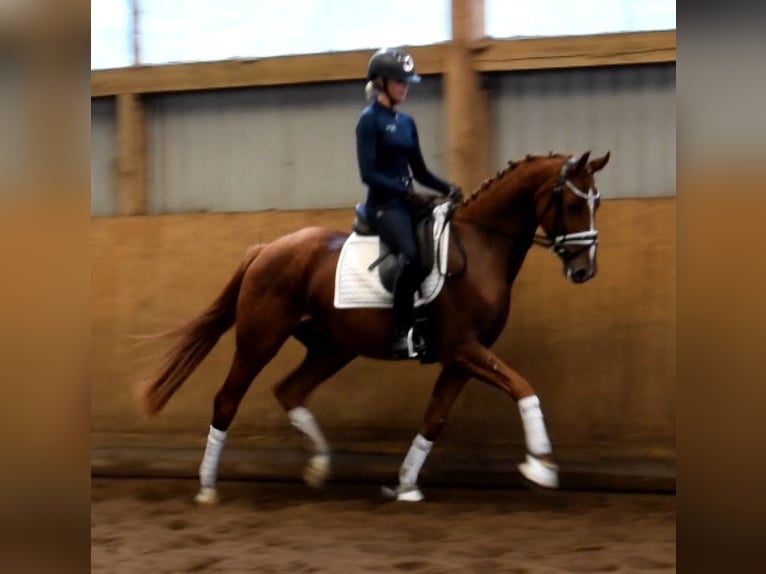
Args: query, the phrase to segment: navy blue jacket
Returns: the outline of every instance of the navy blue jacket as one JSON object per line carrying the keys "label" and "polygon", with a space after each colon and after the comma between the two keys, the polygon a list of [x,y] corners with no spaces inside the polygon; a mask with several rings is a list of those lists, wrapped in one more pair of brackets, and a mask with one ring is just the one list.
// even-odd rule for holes
{"label": "navy blue jacket", "polygon": [[357,157],[361,179],[368,187],[367,206],[372,207],[402,203],[408,190],[411,168],[414,179],[424,186],[446,194],[449,190],[449,184],[431,173],[426,167],[420,147],[417,129],[414,121],[409,115],[386,107],[374,100],[361,113],[356,126]]}

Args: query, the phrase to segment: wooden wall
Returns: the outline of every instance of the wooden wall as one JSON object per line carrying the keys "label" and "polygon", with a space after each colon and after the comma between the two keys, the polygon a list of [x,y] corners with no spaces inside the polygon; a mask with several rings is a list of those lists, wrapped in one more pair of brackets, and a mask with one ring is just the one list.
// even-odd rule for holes
{"label": "wooden wall", "polygon": [[[600,212],[599,277],[578,287],[565,281],[558,259],[541,248],[533,248],[514,288],[514,300],[508,327],[495,347],[499,355],[531,380],[542,400],[554,445],[570,459],[619,458],[650,461],[673,459],[675,452],[675,339],[676,207],[674,198],[605,201]],[[202,448],[212,410],[212,400],[227,371],[233,344],[229,333],[157,419],[146,420],[138,410],[132,386],[150,359],[162,350],[136,336],[157,331],[199,312],[221,290],[249,244],[266,241],[311,223],[348,230],[353,215],[347,210],[119,217],[92,219],[92,435],[96,448],[143,447]],[[417,430],[439,366],[383,363],[360,358],[319,388],[310,404],[335,450],[402,453]],[[473,380],[454,408],[439,448],[444,455],[474,453],[493,459],[520,456],[524,439],[515,404],[499,392]],[[271,393],[272,386],[302,357],[302,347],[291,340],[252,386],[231,429],[230,445],[247,449],[286,450],[301,448],[300,442]]]}

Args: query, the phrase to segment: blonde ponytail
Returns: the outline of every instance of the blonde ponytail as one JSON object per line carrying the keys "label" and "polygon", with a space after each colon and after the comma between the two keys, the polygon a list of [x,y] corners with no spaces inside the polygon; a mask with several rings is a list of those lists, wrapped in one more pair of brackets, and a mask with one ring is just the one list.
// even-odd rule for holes
{"label": "blonde ponytail", "polygon": [[368,81],[365,87],[365,94],[368,101],[377,95],[377,88],[373,82],[374,81]]}

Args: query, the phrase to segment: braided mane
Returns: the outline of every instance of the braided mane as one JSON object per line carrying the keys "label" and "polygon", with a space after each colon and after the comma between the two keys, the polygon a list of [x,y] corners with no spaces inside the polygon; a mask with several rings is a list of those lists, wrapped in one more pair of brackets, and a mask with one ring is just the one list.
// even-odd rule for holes
{"label": "braided mane", "polygon": [[494,175],[484,180],[470,195],[465,202],[475,200],[480,194],[502,178],[508,173],[520,165],[540,160],[551,159],[564,159],[570,157],[571,154],[562,154],[551,151],[546,155],[535,155],[529,154],[522,160],[509,160],[506,167],[499,171]]}

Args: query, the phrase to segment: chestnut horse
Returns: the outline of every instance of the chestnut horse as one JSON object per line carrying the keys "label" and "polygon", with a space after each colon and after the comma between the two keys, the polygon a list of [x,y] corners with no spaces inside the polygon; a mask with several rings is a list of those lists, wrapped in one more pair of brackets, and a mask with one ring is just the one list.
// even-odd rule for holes
{"label": "chestnut horse", "polygon": [[[609,153],[590,161],[590,151],[579,156],[553,154],[514,161],[451,209],[448,276],[438,297],[426,307],[435,327],[439,362],[444,366],[436,381],[422,424],[401,467],[398,486],[387,493],[398,500],[417,501],[424,497],[417,485],[418,474],[453,405],[471,376],[506,392],[517,402],[523,424],[528,455],[518,468],[526,480],[541,487],[558,488],[558,473],[539,400],[529,382],[489,349],[503,331],[509,311],[511,288],[530,247],[536,241],[548,246],[561,258],[566,279],[579,284],[595,277],[597,236],[594,217],[600,202],[593,175],[608,163]],[[313,390],[358,356],[391,360],[392,313],[390,309],[338,309],[334,307],[335,272],[339,254],[348,234],[312,226],[247,249],[243,262],[217,299],[199,316],[169,334],[176,339],[158,373],[143,388],[143,408],[151,415],[158,413],[230,327],[236,325],[236,347],[229,374],[215,397],[207,444],[199,471],[201,489],[195,500],[201,503],[215,503],[218,466],[228,429],[251,382],[292,335],[307,347],[303,362],[275,387],[274,393],[293,425],[308,439],[312,452],[303,477],[313,487],[321,486],[330,473],[330,448],[305,401]],[[546,236],[534,235],[540,226]]]}

